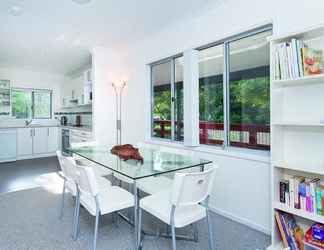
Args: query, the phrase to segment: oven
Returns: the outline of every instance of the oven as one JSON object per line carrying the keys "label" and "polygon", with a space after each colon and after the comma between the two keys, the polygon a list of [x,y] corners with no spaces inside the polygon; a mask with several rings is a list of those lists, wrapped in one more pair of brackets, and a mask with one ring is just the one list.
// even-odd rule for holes
{"label": "oven", "polygon": [[69,129],[62,129],[62,153],[65,155],[71,155],[70,151],[69,153],[70,141],[70,133]]}

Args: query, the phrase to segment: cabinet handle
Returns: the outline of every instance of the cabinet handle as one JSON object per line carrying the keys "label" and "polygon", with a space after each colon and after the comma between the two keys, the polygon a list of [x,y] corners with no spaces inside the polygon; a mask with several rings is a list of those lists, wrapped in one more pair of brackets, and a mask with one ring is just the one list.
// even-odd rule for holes
{"label": "cabinet handle", "polygon": [[30,132],[30,137],[33,137],[33,129],[31,129]]}
{"label": "cabinet handle", "polygon": [[49,137],[49,128],[47,128],[48,135]]}

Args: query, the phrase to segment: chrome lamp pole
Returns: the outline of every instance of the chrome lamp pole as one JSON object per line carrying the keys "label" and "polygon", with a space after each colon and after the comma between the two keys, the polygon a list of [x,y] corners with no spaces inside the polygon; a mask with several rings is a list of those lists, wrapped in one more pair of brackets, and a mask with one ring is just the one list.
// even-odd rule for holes
{"label": "chrome lamp pole", "polygon": [[121,114],[122,104],[122,94],[123,90],[126,85],[126,81],[121,81],[123,82],[113,82],[112,85],[114,89],[116,98],[116,141],[117,145],[121,145],[122,143],[122,136],[121,138],[122,130]]}

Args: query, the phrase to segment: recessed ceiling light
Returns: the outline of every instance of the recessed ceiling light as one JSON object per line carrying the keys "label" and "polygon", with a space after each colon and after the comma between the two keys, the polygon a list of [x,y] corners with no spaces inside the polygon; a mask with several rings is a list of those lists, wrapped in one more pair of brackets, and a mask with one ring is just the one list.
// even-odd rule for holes
{"label": "recessed ceiling light", "polygon": [[9,14],[10,14],[14,16],[18,16],[22,15],[22,8],[19,6],[12,6],[11,8],[10,6],[9,12],[8,10]]}
{"label": "recessed ceiling light", "polygon": [[90,2],[92,0],[71,0],[74,2],[80,4],[86,4]]}

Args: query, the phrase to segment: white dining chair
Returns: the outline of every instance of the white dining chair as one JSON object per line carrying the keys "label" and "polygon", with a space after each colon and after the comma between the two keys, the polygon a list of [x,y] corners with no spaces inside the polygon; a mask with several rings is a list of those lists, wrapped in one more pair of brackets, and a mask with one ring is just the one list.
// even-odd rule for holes
{"label": "white dining chair", "polygon": [[106,189],[100,189],[92,167],[84,167],[80,167],[80,175],[79,179],[78,188],[80,192],[80,198],[77,207],[77,214],[76,223],[77,227],[76,231],[79,232],[79,213],[80,203],[91,215],[95,216],[95,225],[93,243],[93,250],[95,250],[97,242],[99,219],[100,215],[108,214],[119,211],[123,209],[129,208],[134,206],[134,196],[127,191],[117,186],[112,186]]}
{"label": "white dining chair", "polygon": [[139,220],[138,237],[139,247],[141,243],[141,231],[142,209],[156,217],[171,227],[172,239],[172,249],[176,250],[176,238],[175,229],[184,227],[197,222],[202,219],[206,218],[208,228],[209,242],[210,250],[214,250],[213,234],[212,227],[209,216],[209,199],[213,185],[215,168],[211,168],[203,172],[195,173],[177,173],[175,176],[171,192],[169,191],[162,192],[148,196],[140,200]]}
{"label": "white dining chair", "polygon": [[[77,165],[74,158],[69,156],[64,156],[61,151],[57,151],[57,155],[58,159],[61,169],[62,170],[60,174],[63,179],[63,185],[62,196],[60,212],[60,217],[62,220],[63,216],[65,199],[66,190],[67,191],[74,197],[78,196],[77,195],[77,184],[79,177],[79,168],[77,168]],[[111,186],[111,182],[107,179],[103,177],[96,177],[101,189],[107,189]]]}

